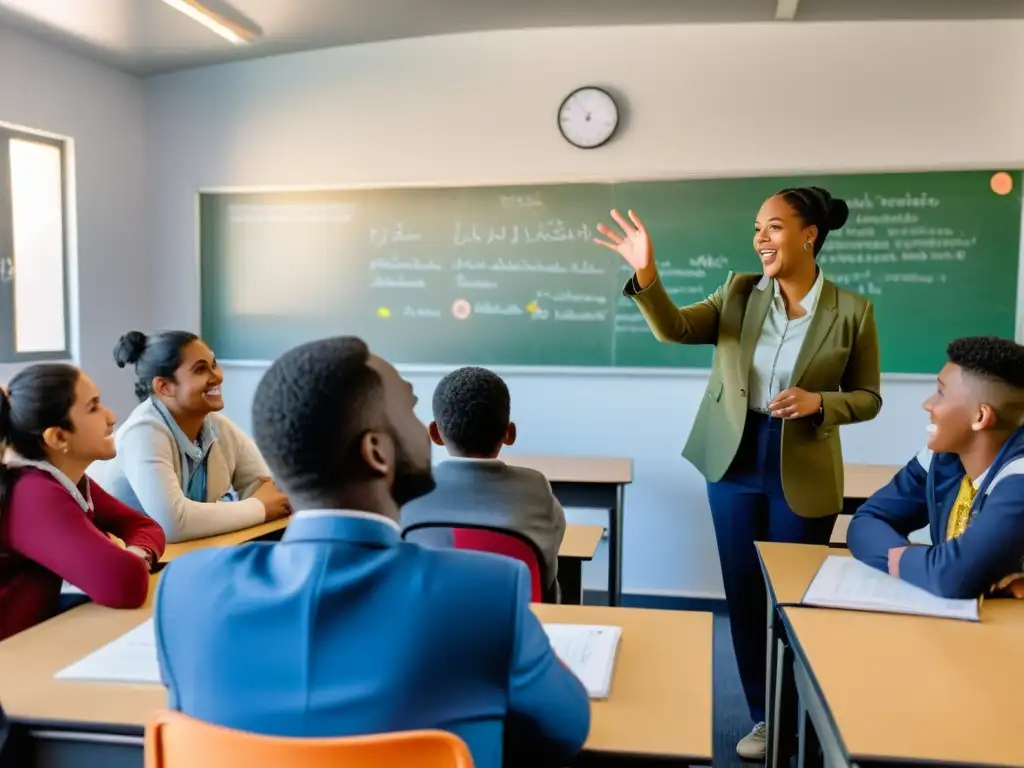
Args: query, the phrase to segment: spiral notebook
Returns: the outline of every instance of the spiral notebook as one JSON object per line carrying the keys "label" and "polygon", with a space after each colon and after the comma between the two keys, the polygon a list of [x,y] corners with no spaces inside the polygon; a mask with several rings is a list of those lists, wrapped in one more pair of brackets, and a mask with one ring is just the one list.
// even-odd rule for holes
{"label": "spiral notebook", "polygon": [[562,624],[545,624],[544,629],[556,654],[582,682],[591,698],[603,699],[609,696],[618,647],[621,637],[621,627],[613,626]]}

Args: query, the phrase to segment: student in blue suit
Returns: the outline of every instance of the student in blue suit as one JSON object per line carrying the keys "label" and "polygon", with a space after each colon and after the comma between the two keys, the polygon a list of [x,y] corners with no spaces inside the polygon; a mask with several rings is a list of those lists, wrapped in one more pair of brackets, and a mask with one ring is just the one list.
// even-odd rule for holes
{"label": "student in blue suit", "polygon": [[530,609],[530,579],[525,565],[497,555],[423,547],[402,541],[397,521],[402,504],[433,490],[428,432],[415,415],[413,389],[388,362],[371,355],[362,340],[348,337],[315,341],[290,350],[270,367],[256,390],[253,408],[254,437],[273,474],[298,510],[280,542],[201,550],[176,559],[165,569],[156,602],[155,617],[159,662],[172,707],[207,722],[263,734],[302,737],[340,736],[428,728],[448,729],[468,743],[477,768],[497,768],[516,759],[529,766],[566,764],[580,751],[589,733],[590,709],[586,689],[555,655],[541,624]]}
{"label": "student in blue suit", "polygon": [[[848,529],[848,546],[857,559],[945,598],[973,598],[988,593],[1024,595],[1024,346],[997,337],[971,337],[953,341],[947,349],[948,360],[938,377],[937,391],[923,405],[931,417],[929,445],[857,511]],[[932,546],[913,546],[907,535],[926,526],[930,527]]]}

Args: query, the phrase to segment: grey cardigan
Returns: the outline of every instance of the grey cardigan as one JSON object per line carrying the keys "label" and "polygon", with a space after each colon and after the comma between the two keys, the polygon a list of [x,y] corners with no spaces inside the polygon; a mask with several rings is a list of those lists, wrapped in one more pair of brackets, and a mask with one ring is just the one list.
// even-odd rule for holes
{"label": "grey cardigan", "polygon": [[[213,437],[206,461],[206,503],[191,501],[182,490],[183,467],[178,442],[151,398],[138,405],[115,433],[116,457],[109,461],[93,464],[89,476],[108,492],[126,504],[156,520],[164,530],[168,543],[191,540],[242,529],[264,522],[267,514],[261,501],[250,497],[263,477],[270,477],[270,472],[254,443],[240,428],[223,415],[213,412],[206,417],[206,425]],[[232,489],[237,493],[238,501],[221,501]]]}

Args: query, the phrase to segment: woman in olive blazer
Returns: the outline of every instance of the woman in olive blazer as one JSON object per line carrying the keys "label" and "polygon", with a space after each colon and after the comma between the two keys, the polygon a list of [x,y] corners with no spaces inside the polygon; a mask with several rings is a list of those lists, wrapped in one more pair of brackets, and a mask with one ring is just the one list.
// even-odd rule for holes
{"label": "woman in olive blazer", "polygon": [[660,280],[649,235],[639,217],[630,211],[628,220],[613,210],[619,232],[600,224],[597,242],[618,252],[637,270],[623,292],[633,298],[657,338],[666,342],[716,345],[711,375],[682,455],[706,477],[737,661],[755,729],[736,747],[744,759],[764,758],[766,601],[754,540],[826,544],[843,500],[843,465],[838,426],[874,419],[881,406],[878,340],[871,301],[863,296],[840,289],[825,278],[815,261],[829,231],[842,227],[849,213],[846,204],[819,188],[797,188],[781,191],[764,202],[756,220],[753,245],[763,267],[760,274],[730,274],[724,285],[701,303],[677,309]]}

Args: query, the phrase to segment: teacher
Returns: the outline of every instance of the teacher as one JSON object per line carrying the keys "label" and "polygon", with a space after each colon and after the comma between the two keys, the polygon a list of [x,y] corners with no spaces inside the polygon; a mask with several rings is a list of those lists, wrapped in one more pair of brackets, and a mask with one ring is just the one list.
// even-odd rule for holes
{"label": "teacher", "polygon": [[683,454],[706,478],[737,662],[754,729],[738,743],[737,752],[743,759],[762,760],[765,755],[766,595],[754,541],[827,544],[843,499],[843,462],[838,426],[874,419],[881,407],[879,349],[872,304],[864,296],[841,289],[826,279],[815,261],[830,231],[843,227],[849,207],[819,187],[784,189],[763,202],[754,224],[753,247],[762,269],[760,274],[730,273],[724,285],[702,302],[677,309],[660,279],[651,240],[642,220],[631,210],[626,220],[616,209],[610,213],[620,229],[599,225],[597,242],[619,253],[636,271],[622,292],[634,300],[658,340],[683,344],[716,346],[711,374]]}

